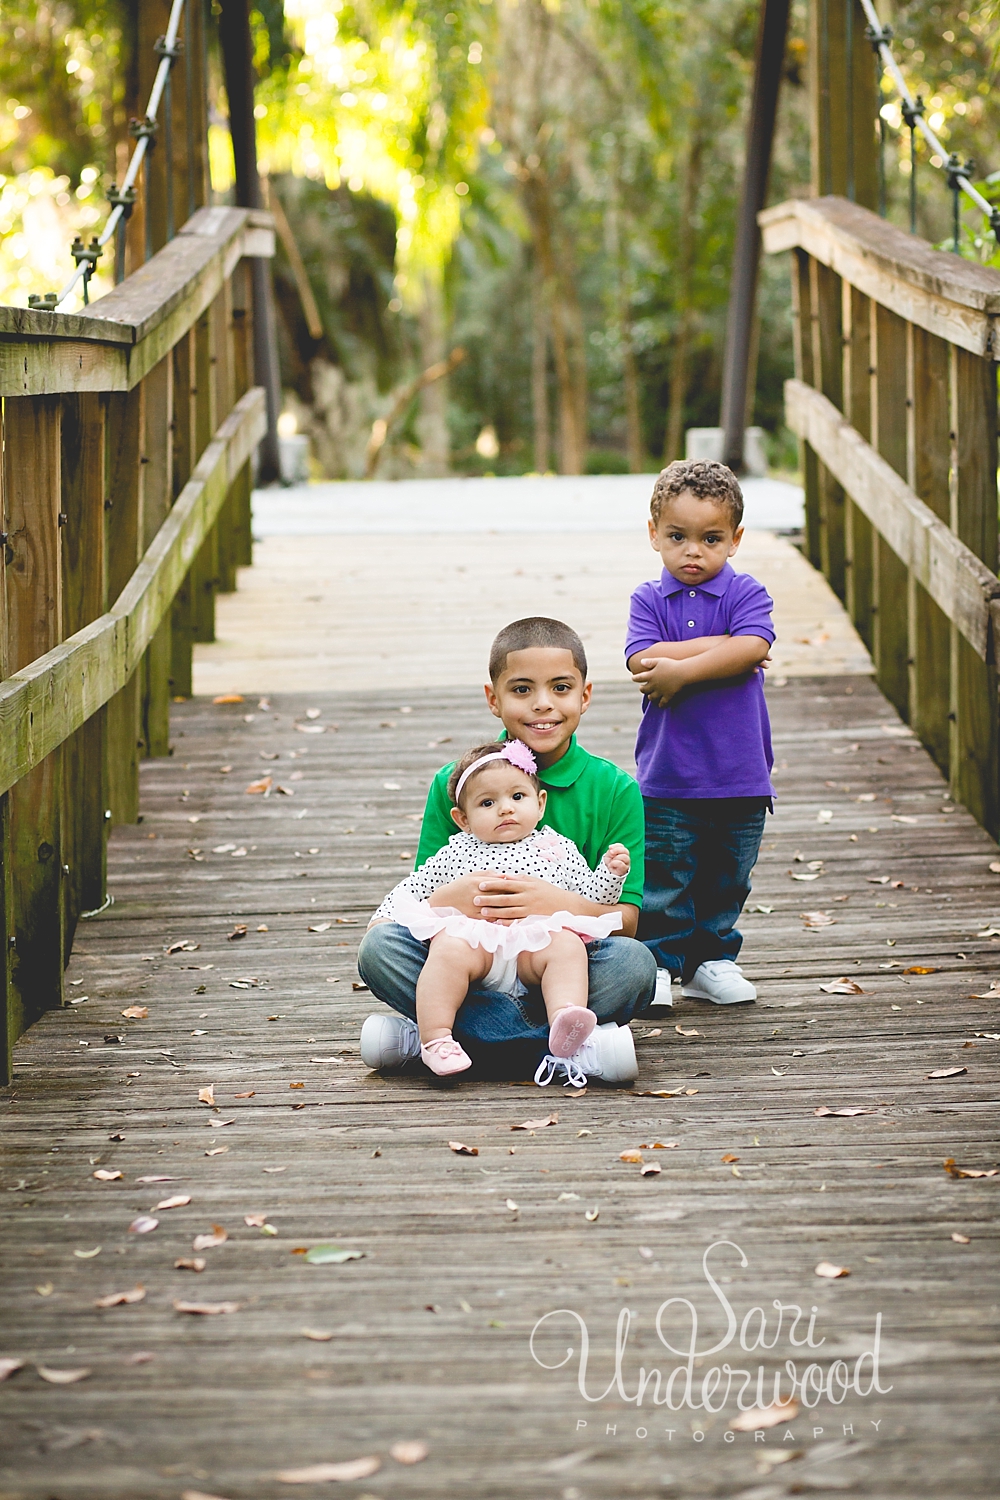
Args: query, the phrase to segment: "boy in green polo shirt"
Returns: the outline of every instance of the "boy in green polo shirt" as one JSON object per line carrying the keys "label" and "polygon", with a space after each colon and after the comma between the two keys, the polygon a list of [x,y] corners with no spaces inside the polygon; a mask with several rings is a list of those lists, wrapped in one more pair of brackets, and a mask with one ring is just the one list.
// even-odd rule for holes
{"label": "boy in green polo shirt", "polygon": [[[431,905],[454,907],[471,917],[505,921],[563,910],[592,914],[620,911],[623,934],[589,945],[589,1005],[601,1022],[573,1060],[576,1070],[609,1082],[628,1082],[636,1076],[635,1052],[627,1022],[653,1000],[656,967],[647,949],[634,940],[643,888],[644,813],[637,782],[613,763],[591,755],[576,741],[576,730],[592,699],[585,652],[578,634],[559,621],[537,616],[506,626],[491,648],[487,703],[508,736],[525,742],[537,759],[539,778],[549,794],[543,823],[574,842],[593,869],[611,842],[626,845],[632,866],[618,907],[604,907],[533,877],[501,877],[487,870],[462,877],[432,894]],[[428,948],[397,923],[385,922],[370,927],[362,942],[357,964],[367,986],[398,1014],[369,1016],[362,1029],[361,1056],[370,1068],[394,1067],[420,1054],[414,990]],[[521,998],[473,989],[455,1020],[454,1036],[476,1061],[496,1072],[533,1072],[546,1052],[547,1020],[539,994],[531,991]],[[446,844],[454,829],[447,792],[451,764],[439,771],[429,790],[416,862],[417,868]]]}

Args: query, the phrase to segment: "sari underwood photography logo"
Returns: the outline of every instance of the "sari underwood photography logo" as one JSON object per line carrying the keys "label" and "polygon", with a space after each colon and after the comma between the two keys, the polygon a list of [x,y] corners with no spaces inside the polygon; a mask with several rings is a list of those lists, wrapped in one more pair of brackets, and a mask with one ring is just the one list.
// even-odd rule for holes
{"label": "sari underwood photography logo", "polygon": [[[739,1268],[746,1269],[750,1263],[739,1245],[722,1239],[708,1246],[702,1257],[703,1277],[716,1303],[708,1334],[701,1331],[698,1310],[690,1299],[674,1295],[662,1301],[656,1312],[652,1327],[668,1358],[649,1369],[628,1349],[633,1327],[641,1328],[638,1316],[624,1306],[619,1313],[613,1351],[594,1349],[585,1319],[575,1309],[563,1308],[546,1313],[534,1324],[529,1345],[532,1357],[543,1370],[574,1370],[579,1395],[586,1403],[620,1402],[628,1406],[731,1415],[730,1428],[749,1431],[783,1422],[803,1408],[810,1411],[824,1401],[836,1408],[850,1397],[865,1399],[893,1390],[880,1380],[881,1312],[876,1314],[870,1336],[863,1336],[861,1351],[850,1360],[814,1354],[827,1342],[816,1327],[819,1309],[773,1299],[768,1310],[757,1304],[739,1314],[710,1268],[710,1259],[723,1250],[735,1251]],[[568,1331],[574,1338],[567,1348],[564,1341]]]}

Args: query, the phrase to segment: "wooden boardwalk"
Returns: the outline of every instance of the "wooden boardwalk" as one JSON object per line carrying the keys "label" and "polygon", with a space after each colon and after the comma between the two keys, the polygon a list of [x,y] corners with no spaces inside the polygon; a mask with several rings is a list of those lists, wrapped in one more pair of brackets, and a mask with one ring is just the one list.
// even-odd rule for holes
{"label": "wooden boardwalk", "polygon": [[[142,766],[143,823],[115,831],[110,850],[115,906],[81,926],[67,982],[73,1005],[47,1015],[18,1044],[15,1084],[3,1097],[0,1356],[27,1362],[0,1387],[0,1495],[5,1500],[178,1500],[183,1494],[266,1500],[277,1496],[486,1497],[740,1496],[747,1500],[847,1491],[872,1498],[995,1494],[996,1200],[1000,1177],[949,1175],[943,1162],[983,1174],[997,1167],[995,1058],[1000,988],[1000,879],[995,845],[945,794],[936,770],[867,678],[838,676],[770,687],[781,798],[758,865],[743,954],[761,1000],[732,1012],[680,1001],[672,1015],[635,1026],[641,1073],[635,1090],[540,1091],[530,1083],[431,1085],[419,1078],[369,1075],[358,1058],[358,1029],[372,998],[353,989],[356,945],[372,907],[408,866],[428,776],[448,754],[493,727],[474,691],[279,696],[219,707],[200,699],[174,708],[174,758]],[[665,1297],[688,1297],[701,1313],[700,1351],[726,1339],[726,1318],[701,1269],[704,1251],[720,1241],[709,1262],[738,1319],[762,1306],[774,1338],[774,1299],[806,1310],[770,1351],[742,1352],[738,1337],[697,1364],[694,1390],[711,1366],[782,1370],[785,1360],[856,1363],[881,1323],[879,1390],[819,1405],[761,1434],[730,1430],[735,1394],[721,1412],[627,1404],[613,1385],[615,1323],[623,1306],[634,1312],[622,1385],[633,1396],[638,1365],[669,1371],[681,1362],[656,1342],[654,1314]],[[550,1371],[532,1360],[528,1340],[539,1317],[568,1307],[586,1320],[592,1349],[586,1401],[577,1389],[575,1360]],[[585,725],[588,746],[628,764],[637,703],[628,687],[601,687]],[[276,1477],[287,1470],[372,1457],[356,1482],[291,1484]],[[538,1356],[555,1365],[580,1336],[567,1316],[539,1336]],[[340,1264],[308,1264],[302,1249],[331,1242],[363,1254]],[[426,1442],[427,1459],[407,1466],[388,1455],[394,1443]],[[660,1140],[642,1154],[662,1171],[644,1176],[620,1152]],[[96,1300],[140,1286],[143,1300],[100,1309]],[[559,1124],[515,1135],[510,1127],[553,1111]],[[176,1302],[236,1306],[215,1316],[175,1311]],[[70,1386],[46,1381],[37,1368],[88,1373]],[[797,1347],[812,1308],[819,1351]],[[850,1277],[817,1277],[822,1261],[850,1269]],[[864,994],[821,990],[846,975]],[[128,1226],[150,1213],[159,1226],[143,1235]],[[193,1249],[218,1224],[226,1243]],[[832,924],[808,928],[801,913],[824,912]],[[270,776],[271,796],[244,792]]]}

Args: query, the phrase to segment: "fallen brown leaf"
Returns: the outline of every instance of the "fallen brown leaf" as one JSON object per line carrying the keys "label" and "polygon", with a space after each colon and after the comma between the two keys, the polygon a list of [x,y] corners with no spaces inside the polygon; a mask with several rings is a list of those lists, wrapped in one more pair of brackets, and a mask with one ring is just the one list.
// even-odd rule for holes
{"label": "fallen brown leaf", "polygon": [[307,931],[313,933],[322,933],[330,930],[332,923],[325,921],[308,926]]}
{"label": "fallen brown leaf", "polygon": [[192,1258],[180,1258],[174,1261],[174,1268],[199,1273],[204,1271],[207,1263],[205,1259],[201,1257],[194,1257]]}
{"label": "fallen brown leaf", "polygon": [[791,1399],[785,1402],[776,1403],[764,1408],[748,1410],[740,1413],[729,1422],[729,1429],[736,1431],[753,1431],[774,1426],[794,1420],[800,1409],[798,1401]]}
{"label": "fallen brown leaf", "polygon": [[123,1179],[123,1174],[120,1170],[96,1169],[92,1175],[96,1179],[102,1182],[108,1182]]}
{"label": "fallen brown leaf", "polygon": [[661,1173],[661,1168],[659,1164],[653,1163],[643,1163],[640,1170],[640,1175],[647,1176]]}
{"label": "fallen brown leaf", "polygon": [[268,775],[248,785],[245,789],[245,794],[252,795],[266,794],[269,791],[273,783],[273,778]]}
{"label": "fallen brown leaf", "polygon": [[36,1365],[37,1374],[46,1382],[56,1385],[66,1385],[76,1383],[88,1377],[91,1373],[90,1368],[70,1369],[56,1369],[40,1365]]}
{"label": "fallen brown leaf", "polygon": [[398,1441],[392,1445],[389,1450],[390,1457],[399,1463],[409,1465],[421,1462],[427,1458],[429,1451],[429,1445],[423,1440]]}
{"label": "fallen brown leaf", "polygon": [[949,1175],[959,1178],[988,1178],[1000,1175],[1000,1169],[967,1169],[959,1167],[955,1162],[954,1158],[947,1158],[943,1164],[945,1170]]}
{"label": "fallen brown leaf", "polygon": [[120,1013],[123,1018],[134,1019],[147,1019],[149,1014],[148,1007],[136,1004],[128,1007]]}
{"label": "fallen brown leaf", "polygon": [[228,1235],[224,1227],[220,1225],[213,1225],[211,1232],[197,1235],[193,1241],[192,1248],[195,1252],[220,1245],[227,1241]]}
{"label": "fallen brown leaf", "polygon": [[210,1316],[220,1315],[233,1313],[241,1308],[242,1304],[238,1302],[228,1301],[213,1303],[196,1303],[174,1300],[172,1305],[176,1311],[187,1314]]}
{"label": "fallen brown leaf", "polygon": [[918,975],[928,975],[938,972],[937,968],[929,966],[916,965],[908,967],[903,970],[904,973]]}
{"label": "fallen brown leaf", "polygon": [[237,704],[241,704],[245,701],[242,695],[234,693],[219,695],[213,698],[213,705]]}
{"label": "fallen brown leaf", "polygon": [[253,1227],[260,1228],[267,1222],[268,1214],[261,1212],[254,1212],[244,1216],[244,1222],[247,1227]]}
{"label": "fallen brown leaf", "polygon": [[145,1288],[140,1284],[130,1291],[111,1293],[94,1301],[94,1306],[101,1309],[108,1308],[119,1305],[130,1305],[144,1300],[146,1295]]}
{"label": "fallen brown leaf", "polygon": [[636,1148],[628,1148],[621,1152],[619,1159],[625,1162],[635,1164],[640,1164],[644,1161],[640,1150]]}
{"label": "fallen brown leaf", "polygon": [[586,1211],[584,1216],[586,1221],[590,1223],[596,1222],[599,1218],[599,1208],[595,1206],[594,1208]]}
{"label": "fallen brown leaf", "polygon": [[313,1341],[324,1342],[332,1340],[334,1336],[332,1331],[304,1328],[300,1331],[304,1337]]}
{"label": "fallen brown leaf", "polygon": [[862,995],[868,993],[858,984],[853,980],[847,977],[841,977],[826,984],[820,984],[818,989],[829,994],[841,994]]}
{"label": "fallen brown leaf", "polygon": [[214,1091],[214,1084],[201,1088],[198,1090],[198,1102],[211,1106],[215,1104]]}
{"label": "fallen brown leaf", "polygon": [[158,1212],[189,1205],[191,1201],[190,1195],[178,1195],[163,1200],[153,1207],[153,1212]]}
{"label": "fallen brown leaf", "polygon": [[873,1113],[873,1111],[865,1108],[857,1107],[833,1108],[821,1106],[813,1111],[814,1117],[852,1117],[860,1115]]}
{"label": "fallen brown leaf", "polygon": [[934,1070],[926,1076],[929,1079],[943,1079],[957,1076],[967,1074],[968,1070],[965,1066],[955,1066]]}
{"label": "fallen brown leaf", "polygon": [[10,1357],[0,1358],[0,1383],[8,1379],[8,1378],[26,1366],[26,1361],[22,1359]]}
{"label": "fallen brown leaf", "polygon": [[449,1141],[447,1144],[451,1150],[457,1154],[472,1156],[478,1156],[480,1150],[476,1147],[471,1147],[456,1141]]}
{"label": "fallen brown leaf", "polygon": [[815,1268],[814,1274],[821,1277],[829,1279],[834,1279],[846,1277],[851,1274],[849,1268],[835,1265],[827,1261],[822,1261]]}
{"label": "fallen brown leaf", "polygon": [[233,1097],[237,1099],[243,1099],[255,1097],[255,1090],[250,1090],[244,1092],[236,1093]]}
{"label": "fallen brown leaf", "polygon": [[233,930],[227,936],[227,941],[235,941],[245,938],[248,930],[246,924],[235,924]]}
{"label": "fallen brown leaf", "polygon": [[143,1234],[151,1232],[158,1227],[158,1220],[149,1216],[141,1215],[134,1219],[128,1227],[130,1233]]}
{"label": "fallen brown leaf", "polygon": [[824,928],[835,924],[835,919],[825,912],[817,911],[815,912],[805,912],[800,914],[806,928],[813,929]]}
{"label": "fallen brown leaf", "polygon": [[211,1118],[208,1122],[209,1126],[213,1128],[222,1128],[234,1124],[236,1120],[232,1119],[227,1120],[216,1118]]}
{"label": "fallen brown leaf", "polygon": [[527,1120],[519,1124],[515,1124],[510,1127],[512,1131],[529,1131],[544,1128],[558,1123],[559,1117],[557,1113],[553,1113],[545,1117],[531,1120]]}
{"label": "fallen brown leaf", "polygon": [[739,1156],[732,1153],[726,1153],[721,1156],[721,1162],[725,1164],[729,1164],[737,1162],[740,1160]]}
{"label": "fallen brown leaf", "polygon": [[958,1232],[952,1232],[951,1237],[952,1241],[956,1243],[966,1245],[972,1242],[971,1241],[970,1237]]}
{"label": "fallen brown leaf", "polygon": [[674,1029],[677,1034],[686,1037],[692,1037],[702,1034],[695,1029],[686,1029],[679,1024],[676,1024]]}
{"label": "fallen brown leaf", "polygon": [[373,1455],[354,1460],[338,1463],[320,1463],[302,1468],[281,1471],[275,1476],[280,1482],[294,1484],[311,1484],[325,1482],[348,1482],[363,1479],[375,1473],[381,1466],[381,1459]]}
{"label": "fallen brown leaf", "polygon": [[230,1148],[226,1145],[210,1149],[205,1151],[204,1155],[207,1157],[213,1157],[222,1154],[227,1154]]}
{"label": "fallen brown leaf", "polygon": [[675,1141],[665,1142],[657,1140],[647,1143],[641,1143],[640,1150],[649,1149],[673,1149],[678,1147],[679,1143]]}

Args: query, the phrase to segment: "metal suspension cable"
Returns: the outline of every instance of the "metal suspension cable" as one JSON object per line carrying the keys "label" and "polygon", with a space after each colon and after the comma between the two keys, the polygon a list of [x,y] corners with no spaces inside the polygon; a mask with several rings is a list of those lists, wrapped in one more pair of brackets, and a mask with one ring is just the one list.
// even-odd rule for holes
{"label": "metal suspension cable", "polygon": [[[154,79],[147,106],[145,121],[155,123],[175,54],[178,35],[186,0],[173,0],[166,34],[163,42],[161,59]],[[134,187],[141,166],[149,148],[150,136],[145,133],[137,140],[118,195],[122,199]],[[93,262],[83,259],[58,296],[52,310],[58,310],[82,278],[92,274]],[[97,250],[102,249],[113,236],[125,211],[125,204],[119,201],[112,210],[103,232],[97,239]]]}
{"label": "metal suspension cable", "polygon": [[906,119],[912,119],[928,144],[941,159],[943,168],[951,160],[952,164],[946,167],[950,181],[971,200],[989,220],[994,233],[1000,244],[1000,212],[972,184],[930,126],[924,118],[922,102],[912,95],[890,46],[892,35],[891,27],[882,26],[872,0],[859,0],[869,23],[868,35],[887,71],[891,74],[903,103]]}

